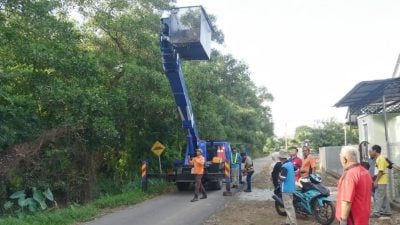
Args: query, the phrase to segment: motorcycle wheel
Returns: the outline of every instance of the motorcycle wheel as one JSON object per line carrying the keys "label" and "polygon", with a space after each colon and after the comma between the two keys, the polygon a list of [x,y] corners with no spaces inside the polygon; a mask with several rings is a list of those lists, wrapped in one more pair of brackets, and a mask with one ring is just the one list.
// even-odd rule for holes
{"label": "motorcycle wheel", "polygon": [[335,213],[335,208],[332,202],[328,201],[324,201],[323,204],[323,206],[320,206],[317,200],[315,200],[312,205],[312,208],[313,216],[316,220],[316,221],[322,225],[329,225],[334,221]]}
{"label": "motorcycle wheel", "polygon": [[283,206],[281,205],[276,201],[275,202],[275,206],[276,212],[279,213],[277,214],[281,216],[285,216],[287,215],[285,210]]}

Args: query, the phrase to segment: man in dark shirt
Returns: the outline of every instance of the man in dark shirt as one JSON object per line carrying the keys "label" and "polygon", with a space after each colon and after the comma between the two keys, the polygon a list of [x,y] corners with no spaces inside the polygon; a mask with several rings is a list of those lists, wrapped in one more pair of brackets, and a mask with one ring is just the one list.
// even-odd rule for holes
{"label": "man in dark shirt", "polygon": [[279,160],[274,166],[272,171],[271,174],[271,178],[275,189],[277,189],[279,186],[279,174],[281,170],[282,163]]}

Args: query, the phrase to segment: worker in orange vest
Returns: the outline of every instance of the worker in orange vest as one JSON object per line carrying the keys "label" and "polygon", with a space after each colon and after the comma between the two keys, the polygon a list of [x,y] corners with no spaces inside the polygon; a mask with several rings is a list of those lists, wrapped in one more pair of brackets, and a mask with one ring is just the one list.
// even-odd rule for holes
{"label": "worker in orange vest", "polygon": [[203,199],[207,198],[207,196],[204,187],[202,183],[202,178],[204,171],[204,166],[205,160],[202,154],[202,150],[198,148],[197,150],[196,148],[196,157],[192,159],[190,157],[189,164],[194,166],[195,186],[195,193],[194,198],[190,201],[193,202],[198,201],[198,197],[200,190],[202,193],[202,197],[199,199]]}

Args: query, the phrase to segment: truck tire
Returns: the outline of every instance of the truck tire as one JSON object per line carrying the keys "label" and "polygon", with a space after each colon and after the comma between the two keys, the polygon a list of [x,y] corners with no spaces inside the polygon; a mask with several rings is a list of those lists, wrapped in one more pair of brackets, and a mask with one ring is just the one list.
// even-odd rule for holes
{"label": "truck tire", "polygon": [[222,180],[217,180],[219,181],[211,182],[210,183],[210,188],[213,190],[221,190],[222,188]]}
{"label": "truck tire", "polygon": [[189,189],[190,183],[191,182],[177,182],[176,185],[178,190],[181,191],[187,191]]}

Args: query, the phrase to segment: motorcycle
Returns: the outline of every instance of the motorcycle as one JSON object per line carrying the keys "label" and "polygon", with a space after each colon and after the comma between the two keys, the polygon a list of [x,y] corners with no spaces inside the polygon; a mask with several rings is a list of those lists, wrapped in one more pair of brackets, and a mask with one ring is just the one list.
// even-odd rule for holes
{"label": "motorcycle", "polygon": [[[318,223],[322,225],[330,225],[334,221],[335,213],[335,208],[333,202],[329,197],[330,193],[329,189],[321,184],[321,176],[313,174],[306,178],[301,178],[299,181],[300,187],[293,195],[293,204],[296,213],[304,215],[309,215],[313,216]],[[273,198],[275,201],[275,208],[278,214],[282,216],[286,216],[281,193],[279,186],[274,192]]]}

